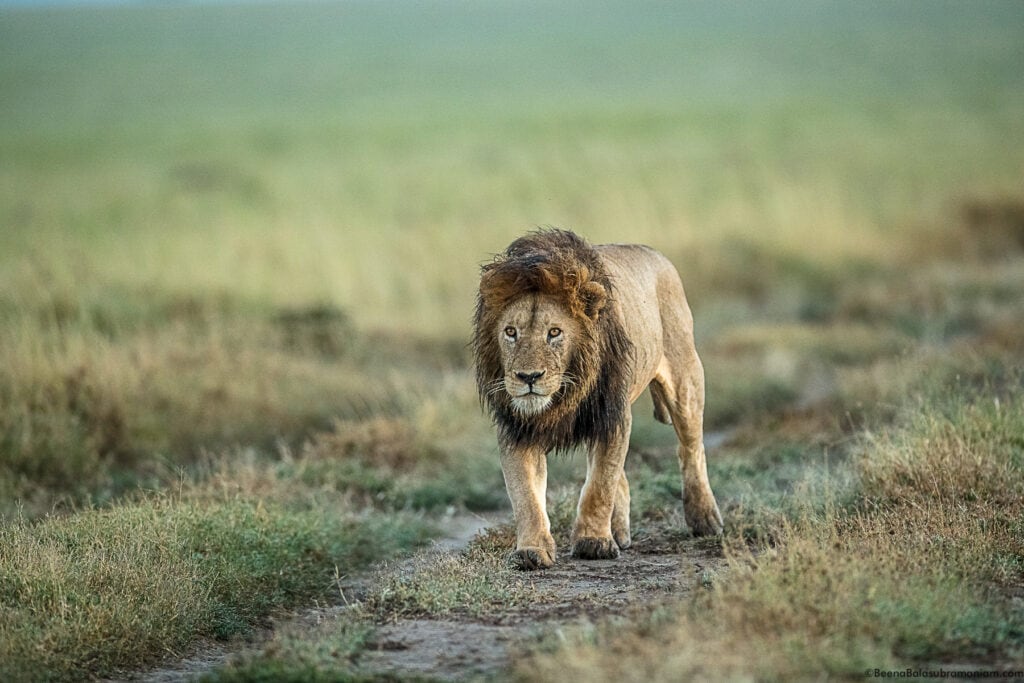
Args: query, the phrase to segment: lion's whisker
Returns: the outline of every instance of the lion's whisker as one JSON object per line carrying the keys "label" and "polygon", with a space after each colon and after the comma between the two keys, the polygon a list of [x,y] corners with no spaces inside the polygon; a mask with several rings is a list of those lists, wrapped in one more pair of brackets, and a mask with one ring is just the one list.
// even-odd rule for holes
{"label": "lion's whisker", "polygon": [[488,397],[492,396],[499,393],[505,389],[505,382],[504,378],[500,378],[492,381],[488,384],[488,388],[485,394]]}

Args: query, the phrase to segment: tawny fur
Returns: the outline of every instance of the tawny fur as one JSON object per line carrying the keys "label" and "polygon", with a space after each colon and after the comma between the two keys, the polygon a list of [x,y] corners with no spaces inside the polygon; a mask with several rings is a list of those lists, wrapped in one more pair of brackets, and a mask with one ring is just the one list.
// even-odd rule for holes
{"label": "tawny fur", "polygon": [[556,557],[545,506],[546,454],[583,445],[589,448],[587,473],[573,530],[573,556],[585,558],[612,558],[629,545],[629,489],[623,468],[631,423],[630,404],[650,385],[657,419],[673,425],[680,440],[679,454],[686,520],[696,534],[718,534],[723,524],[707,478],[702,429],[704,393],[703,370],[693,343],[693,322],[679,277],[671,263],[652,249],[637,245],[605,245],[594,247],[570,231],[545,230],[522,237],[482,269],[473,340],[478,390],[498,429],[503,472],[517,524],[517,546],[510,559],[517,567],[528,569],[550,567]]}

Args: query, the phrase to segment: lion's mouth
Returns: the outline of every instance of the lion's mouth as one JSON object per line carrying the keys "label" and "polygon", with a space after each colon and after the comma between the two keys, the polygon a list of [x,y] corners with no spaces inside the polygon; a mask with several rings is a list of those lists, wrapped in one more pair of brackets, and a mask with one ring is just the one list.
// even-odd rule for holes
{"label": "lion's mouth", "polygon": [[537,393],[531,389],[531,390],[523,394],[511,397],[511,403],[514,409],[521,414],[526,415],[532,415],[542,412],[547,408],[551,401],[551,396]]}
{"label": "lion's mouth", "polygon": [[533,397],[550,398],[550,392],[544,391],[543,387],[535,383],[511,383],[506,380],[505,385],[507,391],[512,398],[529,398]]}

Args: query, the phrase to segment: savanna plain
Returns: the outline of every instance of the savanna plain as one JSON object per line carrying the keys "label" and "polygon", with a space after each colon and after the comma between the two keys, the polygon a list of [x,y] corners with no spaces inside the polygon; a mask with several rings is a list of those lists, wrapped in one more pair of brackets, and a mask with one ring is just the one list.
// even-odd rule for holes
{"label": "savanna plain", "polygon": [[[146,677],[210,649],[227,654],[179,675],[213,681],[450,679],[641,681],[862,679],[876,669],[1024,671],[1024,6],[1017,2],[699,3],[355,2],[141,4],[0,8],[0,681],[79,681]],[[647,397],[636,403],[630,459],[635,545],[618,560],[586,563],[562,555],[553,571],[520,574],[504,564],[514,538],[492,429],[479,407],[467,345],[479,267],[524,231],[547,225],[573,229],[594,242],[646,242],[673,260],[687,289],[706,372],[709,476],[727,524],[722,539],[692,539],[684,525],[672,429],[654,422]],[[586,464],[581,454],[551,460],[549,507],[562,550]],[[406,624],[461,659],[409,662]],[[479,514],[487,529],[452,551],[434,545]],[[498,634],[498,645],[485,656],[463,648]]]}

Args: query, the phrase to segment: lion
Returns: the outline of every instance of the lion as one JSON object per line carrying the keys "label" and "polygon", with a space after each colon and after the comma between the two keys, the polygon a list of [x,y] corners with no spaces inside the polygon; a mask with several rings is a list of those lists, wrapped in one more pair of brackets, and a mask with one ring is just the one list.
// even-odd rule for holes
{"label": "lion", "polygon": [[587,473],[571,535],[573,558],[611,559],[630,546],[630,489],[624,470],[632,420],[631,405],[649,386],[657,420],[673,426],[678,438],[685,520],[695,535],[719,535],[724,524],[708,479],[703,441],[704,372],[694,344],[693,320],[678,273],[666,257],[646,246],[619,244],[593,246],[570,230],[546,229],[519,238],[482,268],[474,322],[473,349],[479,398],[497,428],[501,465],[516,524],[516,546],[508,561],[520,570],[551,568],[557,555],[546,510],[547,454],[587,446]]}

